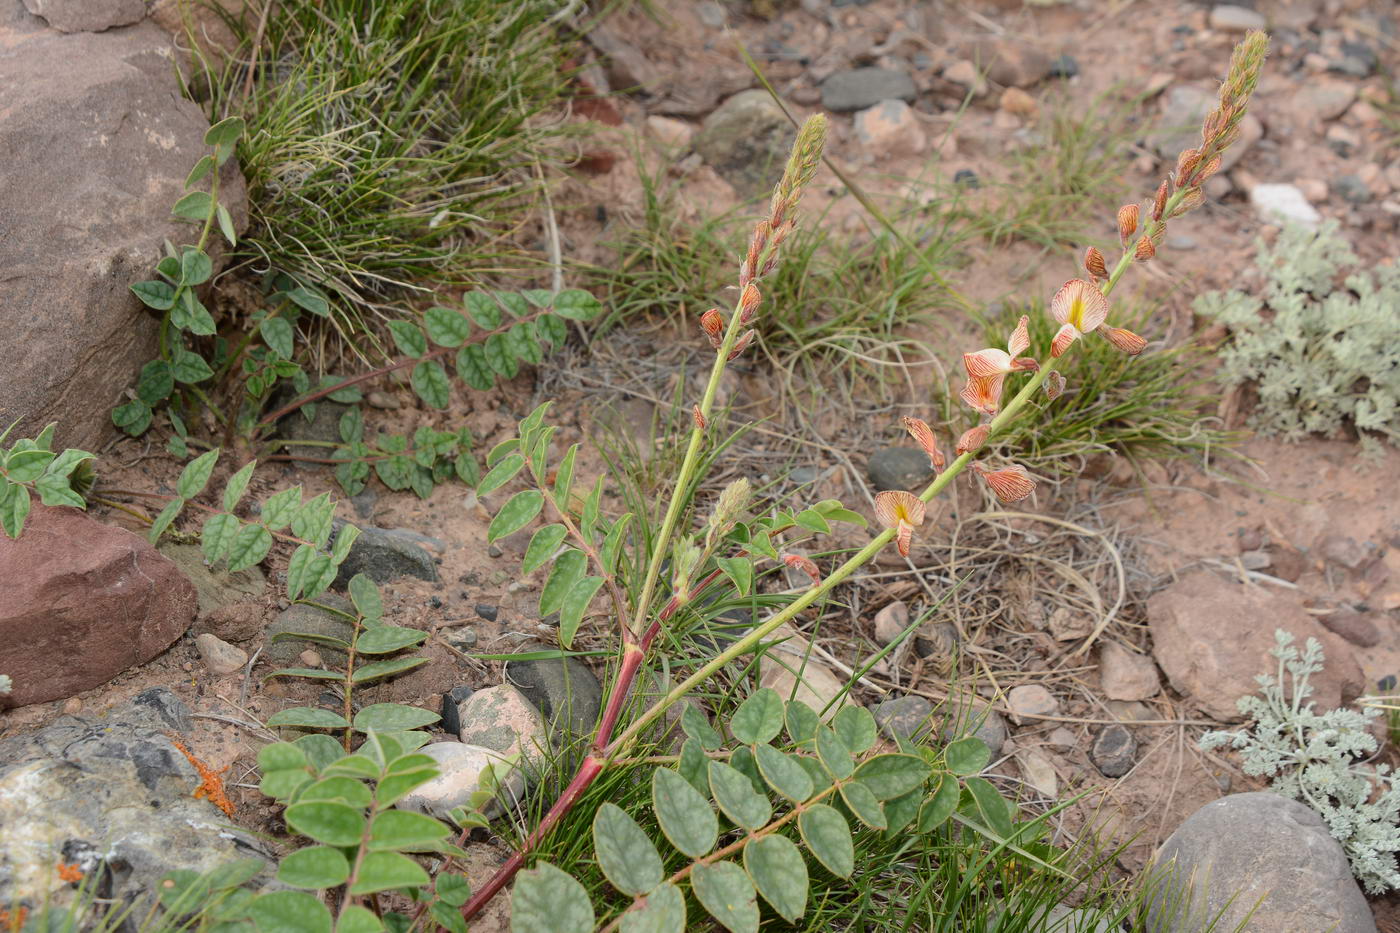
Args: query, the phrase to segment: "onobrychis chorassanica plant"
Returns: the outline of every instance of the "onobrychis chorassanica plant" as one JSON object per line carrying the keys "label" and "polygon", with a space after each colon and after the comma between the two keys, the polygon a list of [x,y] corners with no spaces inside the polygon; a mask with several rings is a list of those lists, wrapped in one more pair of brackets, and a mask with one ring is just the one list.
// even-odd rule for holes
{"label": "onobrychis chorassanica plant", "polygon": [[[1033,493],[1035,482],[1020,465],[989,466],[973,458],[1014,420],[1042,387],[1052,400],[1065,389],[1055,367],[1079,339],[1096,333],[1124,352],[1138,354],[1146,345],[1137,335],[1108,326],[1110,295],[1132,263],[1152,260],[1171,220],[1204,203],[1203,185],[1220,167],[1222,154],[1234,141],[1268,49],[1265,34],[1254,31],[1235,49],[1217,107],[1205,118],[1200,145],[1184,151],[1145,209],[1129,204],[1116,218],[1124,251],[1112,268],[1096,249],[1085,255],[1086,279],[1071,280],[1053,297],[1050,310],[1060,327],[1040,359],[1022,355],[1031,349],[1027,329],[1018,326],[1005,349],[980,350],[964,357],[969,383],[962,395],[985,419],[958,438],[954,460],[944,459],[933,427],[911,418],[904,425],[928,455],[937,477],[920,493],[897,490],[881,493],[875,512],[884,529],[834,569],[824,573],[812,557],[779,552],[772,521],[751,521],[742,502],[711,518],[703,537],[689,533],[688,510],[705,446],[721,443],[710,417],[726,365],[749,347],[763,303],[761,281],[779,261],[782,243],[793,231],[799,198],[820,164],[827,122],[817,115],[803,124],[766,218],[757,224],[739,267],[738,296],[731,314],[710,308],[698,321],[716,352],[704,392],[693,408],[689,438],[657,531],[629,537],[626,521],[610,522],[600,514],[601,482],[579,507],[569,501],[576,447],[566,453],[550,486],[549,449],[554,429],[543,423],[544,405],[520,423],[519,436],[492,450],[478,493],[484,496],[502,488],[528,466],[535,487],[516,492],[500,507],[488,534],[493,538],[522,531],[549,506],[556,522],[538,530],[525,558],[529,570],[554,562],[544,591],[561,609],[561,637],[569,640],[596,593],[607,592],[619,640],[616,670],[595,735],[573,778],[516,850],[466,904],[463,916],[471,919],[515,876],[596,781],[675,704],[741,656],[766,650],[775,634],[893,542],[904,552],[924,517],[924,507],[970,466],[1003,502],[1016,502]],[[698,611],[699,599],[749,593],[760,561],[786,564],[811,574],[812,584],[791,597],[784,606],[689,673],[665,695],[623,724],[633,685],[659,634],[683,613]],[[550,915],[520,909],[539,895],[538,886],[521,881],[514,927],[522,933],[592,929],[587,893],[561,882],[547,888],[569,910]],[[770,843],[772,864],[746,873],[770,906],[785,916],[800,916],[801,879],[786,845]],[[851,776],[841,755],[828,760],[818,754],[770,759],[773,773],[763,778],[781,793],[779,770],[792,773],[793,787],[810,772],[841,783]],[[680,778],[660,777],[655,809],[671,807],[698,820],[714,816],[707,804],[683,801]],[[621,893],[646,897],[645,886],[673,903],[676,898],[654,870],[645,876],[622,875]],[[888,802],[857,779],[842,796],[849,809],[876,811]],[[698,890],[699,901],[732,931],[757,930],[757,911],[740,918],[720,916]],[[715,889],[750,896],[738,866],[730,862]],[[614,815],[598,848],[639,835]],[[645,567],[635,588],[621,587],[618,566]],[[913,775],[914,764],[897,755],[879,767]],[[937,765],[931,764],[908,788],[927,787],[938,775]],[[657,911],[669,919],[646,929],[680,930],[675,911]],[[1003,400],[1008,378],[1027,377],[1008,402]],[[794,814],[812,798],[793,792]],[[776,873],[787,877],[772,892],[763,889]],[[667,566],[671,577],[667,595],[660,579]],[[534,881],[560,875],[540,868]],[[654,852],[637,843],[634,850],[649,859]],[[820,513],[812,524],[819,532],[827,523]],[[980,830],[998,839],[985,821]]]}
{"label": "onobrychis chorassanica plant", "polygon": [[[1261,695],[1240,697],[1238,707],[1254,724],[1240,732],[1212,731],[1200,738],[1201,747],[1207,750],[1226,746],[1239,750],[1246,775],[1272,778],[1270,789],[1283,796],[1301,801],[1314,809],[1346,852],[1353,873],[1371,895],[1400,887],[1396,856],[1400,849],[1400,789],[1389,766],[1368,764],[1379,748],[1370,723],[1379,714],[1373,707],[1359,711],[1337,708],[1321,714],[1314,710],[1310,677],[1323,669],[1324,656],[1319,642],[1309,637],[1301,653],[1293,644],[1293,635],[1279,629],[1271,654],[1278,659],[1277,673],[1257,675]],[[1285,672],[1291,680],[1291,692],[1285,692]]]}

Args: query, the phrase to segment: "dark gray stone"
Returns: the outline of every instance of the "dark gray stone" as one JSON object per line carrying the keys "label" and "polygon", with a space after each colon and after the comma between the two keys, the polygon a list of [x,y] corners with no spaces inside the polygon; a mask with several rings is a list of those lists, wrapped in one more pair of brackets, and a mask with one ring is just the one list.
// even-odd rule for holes
{"label": "dark gray stone", "polygon": [[954,184],[971,189],[975,189],[980,188],[980,180],[977,174],[972,169],[959,169],[954,176]]}
{"label": "dark gray stone", "polygon": [[202,777],[166,735],[190,728],[189,709],[169,690],[162,687],[146,691],[104,716],[63,716],[41,731],[0,741],[0,825],[7,843],[0,847],[0,903],[64,906],[73,898],[73,888],[58,881],[52,868],[57,861],[76,862],[85,873],[103,879],[118,907],[135,901],[142,916],[145,899],[164,875],[176,869],[209,870],[220,864],[247,857],[268,858],[255,838],[230,825],[229,818],[208,800],[193,797]]}
{"label": "dark gray stone", "polygon": [[1099,731],[1092,744],[1090,754],[1091,759],[1100,772],[1106,776],[1116,778],[1125,775],[1133,766],[1137,747],[1135,739],[1130,730],[1120,724],[1107,725]]}
{"label": "dark gray stone", "polygon": [[[290,455],[317,458],[328,458],[330,449],[322,445],[326,443],[342,444],[339,425],[341,417],[354,406],[324,399],[293,411],[276,422],[276,437],[293,441],[313,441],[317,444],[287,444],[282,451]],[[268,407],[269,412],[277,410],[297,397],[289,384],[286,384],[274,393]]]}
{"label": "dark gray stone", "polygon": [[478,603],[474,608],[478,616],[488,621],[497,621],[498,617],[498,607],[492,604]]}
{"label": "dark gray stone", "polygon": [[1330,64],[1329,70],[1357,78],[1368,78],[1379,66],[1379,58],[1375,49],[1364,42],[1344,40],[1341,44],[1342,57]]}
{"label": "dark gray stone", "polygon": [[779,180],[796,134],[783,112],[763,90],[747,90],[734,95],[707,117],[694,142],[694,148],[709,165],[743,197],[755,197],[768,193]]}
{"label": "dark gray stone", "polygon": [[556,744],[572,743],[592,737],[601,713],[603,694],[601,685],[589,668],[576,657],[563,658],[525,659],[509,659],[505,665],[505,681],[518,689],[548,720]]}
{"label": "dark gray stone", "polygon": [[939,734],[942,741],[949,742],[966,735],[972,735],[982,740],[994,757],[999,754],[1008,736],[1008,728],[1004,716],[981,700],[968,697],[952,697],[938,710],[943,719]]}
{"label": "dark gray stone", "polygon": [[870,709],[879,728],[891,739],[919,740],[930,731],[930,718],[933,712],[932,704],[922,697],[912,695],[884,700]]}
{"label": "dark gray stone", "polygon": [[[372,526],[361,526],[361,533],[351,548],[349,555],[341,565],[333,586],[343,589],[356,573],[363,573],[376,583],[383,584],[407,576],[438,583],[439,577],[434,557],[416,542],[395,531],[376,528]],[[332,537],[332,546],[339,533],[339,524]]]}
{"label": "dark gray stone", "polygon": [[881,448],[870,457],[867,467],[867,475],[877,490],[903,490],[918,493],[932,480],[933,474],[928,457],[921,449],[898,446]]}
{"label": "dark gray stone", "polygon": [[917,97],[917,90],[911,77],[904,72],[875,67],[866,67],[832,73],[821,83],[822,107],[833,112],[844,112],[865,109],[883,100],[896,99],[911,102]]}
{"label": "dark gray stone", "polygon": [[442,731],[454,735],[458,733],[460,726],[460,721],[458,715],[458,706],[474,693],[474,689],[467,685],[460,685],[443,694],[440,709]]}
{"label": "dark gray stone", "polygon": [[1209,803],[1186,819],[1162,846],[1155,861],[1164,874],[1164,887],[1150,910],[1146,929],[1152,933],[1194,933],[1202,929],[1233,930],[1246,922],[1251,933],[1296,933],[1325,930],[1334,933],[1374,933],[1377,929],[1370,907],[1352,875],[1346,854],[1317,814],[1306,805],[1266,792],[1235,794]]}
{"label": "dark gray stone", "polygon": [[1366,204],[1372,199],[1372,194],[1365,182],[1354,174],[1346,174],[1337,177],[1331,184],[1342,199],[1352,204]]}
{"label": "dark gray stone", "polygon": [[[309,648],[315,649],[329,666],[343,665],[346,660],[345,652],[333,646],[297,639],[275,639],[278,634],[307,633],[328,636],[348,641],[353,633],[353,625],[340,616],[307,604],[297,603],[280,613],[268,627],[265,653],[269,660],[281,664],[289,664],[297,660],[299,654]],[[347,600],[333,593],[324,593],[315,601],[349,613],[355,613],[353,605]]]}
{"label": "dark gray stone", "polygon": [[1079,66],[1075,58],[1067,54],[1063,54],[1052,60],[1048,76],[1065,79],[1074,77],[1079,74]]}

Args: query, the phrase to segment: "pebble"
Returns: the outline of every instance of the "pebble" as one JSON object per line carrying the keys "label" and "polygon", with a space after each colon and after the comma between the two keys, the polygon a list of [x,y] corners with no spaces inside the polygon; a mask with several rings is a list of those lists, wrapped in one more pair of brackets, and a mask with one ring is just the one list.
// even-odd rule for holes
{"label": "pebble", "polygon": [[1053,610],[1049,617],[1047,625],[1052,636],[1058,641],[1072,641],[1086,637],[1093,631],[1093,622],[1086,613],[1072,611],[1067,607],[1061,606]]}
{"label": "pebble", "polygon": [[1326,560],[1351,570],[1359,568],[1371,555],[1371,551],[1352,537],[1338,534],[1330,534],[1323,537],[1315,543],[1314,547]]}
{"label": "pebble", "polygon": [[725,27],[727,20],[727,14],[723,6],[715,0],[704,0],[696,5],[695,10],[698,17],[703,24],[712,29],[719,29]]}
{"label": "pebble", "polygon": [[887,99],[856,113],[854,120],[854,128],[857,138],[866,149],[874,155],[910,155],[922,152],[928,142],[911,108],[901,99]]}
{"label": "pebble", "polygon": [[1170,250],[1177,251],[1190,251],[1196,249],[1198,245],[1197,241],[1192,237],[1182,234],[1174,234],[1167,237],[1167,245]]}
{"label": "pebble", "polygon": [[943,76],[946,80],[969,89],[974,97],[979,97],[985,94],[988,89],[987,81],[981,72],[973,62],[963,59],[953,63],[944,69]]}
{"label": "pebble", "polygon": [[1103,776],[1115,778],[1123,776],[1132,768],[1137,748],[1136,742],[1131,732],[1124,725],[1115,724],[1103,727],[1096,735],[1091,747],[1090,754],[1091,760]]}
{"label": "pebble", "polygon": [[494,605],[485,603],[479,603],[475,605],[474,609],[478,616],[488,621],[495,622],[498,618],[498,607]]}
{"label": "pebble", "polygon": [[1039,111],[1038,104],[1030,94],[1020,88],[1012,86],[1005,89],[1001,96],[999,104],[1001,110],[1014,115],[1029,118],[1035,117]]}
{"label": "pebble", "polygon": [[195,637],[196,647],[206,667],[215,675],[226,675],[241,670],[247,662],[248,656],[245,651],[220,639],[211,633],[203,633]]}
{"label": "pebble", "polygon": [[1217,5],[1211,10],[1208,21],[1210,28],[1223,31],[1236,32],[1243,32],[1251,30],[1264,30],[1268,23],[1263,15],[1247,7],[1232,5]]}
{"label": "pebble", "polygon": [[980,699],[961,694],[949,697],[948,702],[939,712],[945,717],[938,733],[942,741],[948,742],[965,735],[974,735],[987,745],[993,756],[998,756],[1006,742],[1008,734],[1007,722],[999,712],[988,706]]}
{"label": "pebble", "polygon": [[[706,117],[693,142],[694,151],[721,177],[746,197],[769,191],[779,176],[796,134],[780,109],[763,90],[746,90],[732,96]],[[620,410],[608,416],[626,434],[650,429],[651,418],[624,418]],[[638,448],[650,452],[650,435],[638,438]],[[651,408],[645,402],[623,407]]]}
{"label": "pebble", "polygon": [[439,776],[408,793],[394,805],[399,808],[424,813],[442,819],[448,819],[450,811],[460,806],[471,806],[474,796],[481,790],[480,781],[486,769],[491,766],[498,783],[498,793],[482,807],[482,813],[489,819],[502,813],[502,800],[513,806],[522,799],[526,790],[525,774],[522,768],[509,766],[496,751],[455,741],[444,741],[423,746],[419,751],[434,759],[440,771]]}
{"label": "pebble", "polygon": [[1336,123],[1328,128],[1325,137],[1328,147],[1342,158],[1349,158],[1361,145],[1361,138],[1354,130]]}
{"label": "pebble", "polygon": [[499,558],[503,556],[503,550],[498,545],[492,544],[488,546],[487,551],[488,556],[492,558]]}
{"label": "pebble", "polygon": [[1075,733],[1066,728],[1061,726],[1056,728],[1049,733],[1046,740],[1049,745],[1062,749],[1068,749],[1076,747],[1079,741]]}
{"label": "pebble", "polygon": [[1351,610],[1344,610],[1318,617],[1318,621],[1326,628],[1352,643],[1362,647],[1374,647],[1381,642],[1381,632],[1371,615]]}
{"label": "pebble", "polygon": [[911,695],[884,700],[871,708],[871,712],[878,726],[891,739],[919,740],[929,730],[929,721],[933,711],[932,703],[922,697]]}
{"label": "pebble", "polygon": [[[363,573],[375,582],[382,584],[407,576],[437,583],[439,577],[435,561],[422,544],[429,543],[445,546],[444,542],[404,529],[382,529],[367,525],[361,527],[361,532],[352,545],[349,555],[339,567],[334,586],[344,588],[355,574]],[[337,527],[335,538],[340,534]]]}
{"label": "pebble", "polygon": [[1258,214],[1265,220],[1272,221],[1294,222],[1309,228],[1316,228],[1321,221],[1321,216],[1297,187],[1289,184],[1257,184],[1250,190],[1249,197]]}
{"label": "pebble", "polygon": [[480,638],[475,628],[469,625],[463,625],[444,629],[442,633],[448,644],[460,651],[467,651],[476,647]]}
{"label": "pebble", "polygon": [[1272,563],[1272,558],[1266,550],[1260,549],[1242,551],[1239,555],[1240,562],[1246,570],[1261,571],[1270,567]]}
{"label": "pebble", "polygon": [[867,67],[834,72],[821,83],[821,98],[823,107],[834,112],[847,112],[865,109],[885,100],[898,99],[906,102],[913,101],[917,95],[917,90],[911,77],[907,73],[886,68]]}
{"label": "pebble", "polygon": [[959,169],[954,176],[954,184],[958,186],[973,189],[980,188],[980,180],[977,174],[972,169]]}
{"label": "pebble", "polygon": [[508,685],[497,685],[477,691],[459,703],[456,711],[457,733],[462,742],[490,749],[504,756],[519,755],[526,766],[527,783],[538,776],[551,746],[545,719],[537,708],[517,689]]}
{"label": "pebble", "polygon": [[1046,799],[1056,800],[1058,792],[1058,776],[1051,761],[1043,754],[1034,750],[1026,749],[1019,751],[1016,755],[1017,764],[1025,781]]}
{"label": "pebble", "polygon": [[1353,82],[1329,78],[1322,78],[1304,82],[1291,99],[1291,106],[1310,124],[1334,119],[1342,115],[1355,102],[1357,91]]}
{"label": "pebble", "polygon": [[974,44],[973,59],[984,66],[990,79],[1002,86],[1030,87],[1050,75],[1052,61],[1049,55],[1023,42],[1006,39],[984,39]]}
{"label": "pebble", "polygon": [[1075,77],[1079,74],[1079,66],[1075,58],[1067,54],[1063,54],[1052,60],[1049,70],[1049,76],[1064,79]]}
{"label": "pebble", "polygon": [[308,649],[298,654],[298,660],[305,666],[311,668],[321,668],[324,663],[320,654],[313,649]]}
{"label": "pebble", "polygon": [[384,410],[396,410],[401,407],[401,403],[396,397],[380,391],[371,391],[365,395],[365,400],[371,407]]}
{"label": "pebble", "polygon": [[1344,201],[1353,204],[1366,204],[1372,199],[1372,194],[1369,188],[1361,178],[1354,174],[1346,174],[1338,177],[1334,180],[1333,187]]}
{"label": "pebble", "polygon": [[1155,664],[1150,657],[1138,654],[1116,642],[1104,641],[1100,653],[1100,676],[1103,693],[1108,699],[1130,701],[1147,699],[1160,691],[1160,682]]}
{"label": "pebble", "polygon": [[904,490],[918,493],[931,481],[933,474],[927,455],[917,448],[899,446],[882,448],[871,456],[867,465],[867,475],[877,490]]}
{"label": "pebble", "polygon": [[925,622],[915,633],[916,647],[920,657],[933,662],[935,669],[940,676],[946,677],[953,672],[960,647],[960,638],[956,628],[950,621]]}
{"label": "pebble", "polygon": [[908,626],[910,618],[909,607],[903,602],[897,600],[886,605],[876,613],[873,624],[873,632],[876,643],[882,646],[888,645]]}
{"label": "pebble", "polygon": [[[602,709],[603,691],[599,681],[586,664],[576,657],[557,658],[508,659],[504,671],[505,681],[519,690],[547,718],[556,743],[570,743],[592,735]],[[536,650],[525,646],[524,651]]]}
{"label": "pebble", "polygon": [[675,149],[684,149],[689,146],[694,135],[694,128],[689,124],[673,118],[657,115],[651,115],[646,118],[646,128],[650,135],[665,146]]}
{"label": "pebble", "polygon": [[83,702],[81,698],[77,697],[71,697],[63,702],[61,709],[62,713],[68,715],[75,715],[83,709]]}
{"label": "pebble", "polygon": [[1340,49],[1342,57],[1330,63],[1330,67],[1333,71],[1357,78],[1367,78],[1374,72],[1379,64],[1379,58],[1375,49],[1363,42],[1343,40]]}
{"label": "pebble", "polygon": [[1057,715],[1060,708],[1058,700],[1043,686],[1036,684],[1014,687],[1008,694],[1008,702],[1014,718],[1025,717],[1037,718],[1041,716],[1050,716]]}
{"label": "pebble", "polygon": [[1315,204],[1325,203],[1330,195],[1330,188],[1325,180],[1313,178],[1301,178],[1294,181],[1296,185],[1310,203]]}
{"label": "pebble", "polygon": [[441,698],[440,705],[440,727],[443,732],[453,735],[457,735],[460,725],[458,718],[458,706],[473,694],[474,688],[468,685],[459,685],[444,693]]}

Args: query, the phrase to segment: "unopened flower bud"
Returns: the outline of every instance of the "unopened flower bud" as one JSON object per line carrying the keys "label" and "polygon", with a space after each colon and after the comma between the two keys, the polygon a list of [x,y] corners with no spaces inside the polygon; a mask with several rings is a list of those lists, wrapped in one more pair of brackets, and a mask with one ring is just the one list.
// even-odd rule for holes
{"label": "unopened flower bud", "polygon": [[1205,200],[1205,195],[1202,188],[1198,186],[1187,188],[1182,199],[1172,213],[1171,217],[1180,216],[1203,204]]}
{"label": "unopened flower bud", "polygon": [[702,431],[707,428],[707,422],[698,404],[693,406],[693,421],[696,428]]}
{"label": "unopened flower bud", "polygon": [[1127,240],[1137,231],[1139,215],[1139,207],[1136,203],[1125,205],[1118,210],[1117,219],[1121,242],[1126,245]]}
{"label": "unopened flower bud", "polygon": [[1009,504],[1025,499],[1035,490],[1035,482],[1027,474],[1023,467],[1014,464],[1001,470],[989,471],[979,462],[974,461],[972,467],[983,479],[1001,502]]}
{"label": "unopened flower bud", "polygon": [[1175,171],[1175,183],[1179,188],[1190,184],[1188,177],[1198,163],[1201,155],[1200,150],[1192,148],[1182,151],[1179,155]]}
{"label": "unopened flower bud", "polygon": [[1101,251],[1094,247],[1089,247],[1085,254],[1084,265],[1087,272],[1093,277],[1104,278],[1108,276],[1105,259]]}
{"label": "unopened flower bud", "polygon": [[793,554],[783,555],[783,561],[788,567],[800,570],[811,578],[814,585],[820,583],[820,572],[818,566],[810,559],[804,556]]}
{"label": "unopened flower bud", "polygon": [[1152,219],[1155,221],[1161,221],[1168,195],[1168,183],[1164,179],[1159,186],[1154,200],[1152,212]]}
{"label": "unopened flower bud", "polygon": [[974,452],[982,447],[985,443],[989,433],[989,427],[984,424],[971,428],[963,433],[957,442],[955,454],[959,456],[969,452]]}
{"label": "unopened flower bud", "polygon": [[1056,400],[1063,392],[1066,384],[1065,376],[1058,371],[1052,371],[1047,377],[1044,383],[1044,387],[1047,398],[1052,401]]}
{"label": "unopened flower bud", "polygon": [[716,350],[722,345],[725,326],[723,316],[718,309],[712,308],[702,314],[700,321],[702,329]]}
{"label": "unopened flower bud", "polygon": [[1134,259],[1138,261],[1145,261],[1154,257],[1156,252],[1156,247],[1151,238],[1147,237],[1143,237],[1137,244],[1134,254]]}
{"label": "unopened flower bud", "polygon": [[756,332],[752,328],[743,334],[735,343],[734,347],[726,360],[731,361],[744,352],[755,337]]}
{"label": "unopened flower bud", "polygon": [[746,325],[752,322],[756,315],[757,309],[761,301],[761,294],[756,284],[750,282],[743,290],[740,302],[740,323]]}

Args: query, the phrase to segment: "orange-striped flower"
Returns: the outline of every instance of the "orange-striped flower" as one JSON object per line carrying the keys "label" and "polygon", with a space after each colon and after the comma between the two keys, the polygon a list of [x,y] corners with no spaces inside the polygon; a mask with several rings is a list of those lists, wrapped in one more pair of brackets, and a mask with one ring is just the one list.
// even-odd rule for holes
{"label": "orange-striped flower", "polygon": [[959,456],[968,452],[974,452],[982,447],[986,442],[989,432],[989,427],[984,424],[969,429],[962,434],[957,443],[955,453]]}
{"label": "orange-striped flower", "polygon": [[707,422],[698,404],[693,405],[693,422],[695,427],[700,430],[705,430],[707,426]]}
{"label": "orange-striped flower", "polygon": [[712,308],[702,314],[700,320],[702,329],[716,350],[722,345],[725,326],[723,315],[718,309]]}
{"label": "orange-striped flower", "polygon": [[1109,276],[1104,255],[1095,247],[1089,247],[1086,252],[1084,260],[1084,268],[1092,277],[1105,278]]}
{"label": "orange-striped flower", "polygon": [[915,495],[906,491],[893,490],[878,493],[875,500],[875,513],[878,520],[885,528],[896,531],[896,542],[899,553],[906,558],[909,554],[913,530],[922,524],[925,516],[925,503]]}
{"label": "orange-striped flower", "polygon": [[746,350],[754,338],[756,333],[754,329],[749,329],[742,334],[735,343],[733,348],[727,358],[728,361],[732,361]]}
{"label": "orange-striped flower", "polygon": [[1008,342],[1007,350],[989,348],[964,354],[963,361],[970,380],[959,394],[963,401],[978,411],[991,415],[997,415],[1006,375],[1017,371],[1033,371],[1039,367],[1035,359],[1018,356],[1029,347],[1028,316],[1022,316]]}
{"label": "orange-striped flower", "polygon": [[909,434],[926,454],[929,458],[931,467],[936,471],[941,471],[945,465],[945,460],[937,444],[933,431],[927,423],[920,419],[909,417],[904,417],[901,422]]}
{"label": "orange-striped flower", "polygon": [[794,554],[783,555],[783,561],[788,567],[800,570],[808,575],[812,580],[814,585],[820,583],[820,571],[815,562],[805,556]]}
{"label": "orange-striped flower", "polygon": [[987,484],[1001,502],[1010,504],[1023,500],[1035,490],[1035,482],[1027,474],[1023,467],[1015,464],[995,471],[989,470],[979,462],[973,461],[972,467]]}
{"label": "orange-striped flower", "polygon": [[757,309],[762,299],[761,293],[757,285],[751,282],[744,287],[741,297],[739,310],[741,323],[746,325],[752,322],[756,315]]}

